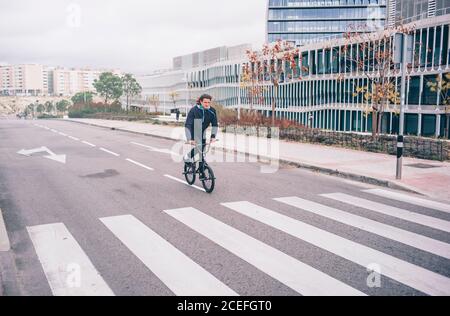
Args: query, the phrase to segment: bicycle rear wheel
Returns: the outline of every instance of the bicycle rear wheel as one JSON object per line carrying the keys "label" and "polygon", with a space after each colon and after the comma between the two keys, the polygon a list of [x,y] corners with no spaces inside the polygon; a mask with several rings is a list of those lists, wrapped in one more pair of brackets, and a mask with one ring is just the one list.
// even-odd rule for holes
{"label": "bicycle rear wheel", "polygon": [[214,191],[215,185],[215,178],[214,173],[211,167],[207,166],[205,166],[204,171],[204,180],[202,180],[202,183],[204,188],[207,193],[211,193]]}
{"label": "bicycle rear wheel", "polygon": [[196,179],[196,165],[194,164],[185,164],[184,167],[184,172],[185,178],[187,182],[189,185],[193,185],[195,183]]}

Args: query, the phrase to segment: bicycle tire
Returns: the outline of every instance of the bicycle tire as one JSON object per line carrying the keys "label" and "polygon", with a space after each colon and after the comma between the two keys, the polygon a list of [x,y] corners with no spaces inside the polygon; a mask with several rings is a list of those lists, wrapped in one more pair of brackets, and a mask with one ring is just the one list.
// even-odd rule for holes
{"label": "bicycle tire", "polygon": [[186,164],[184,166],[184,172],[185,178],[187,182],[189,185],[193,185],[195,183],[196,179],[196,168],[195,164],[190,164],[192,165]]}
{"label": "bicycle tire", "polygon": [[207,166],[205,166],[204,171],[206,180],[203,180],[202,183],[204,190],[205,188],[206,193],[211,193],[214,191],[215,187],[215,176],[213,171],[211,167]]}

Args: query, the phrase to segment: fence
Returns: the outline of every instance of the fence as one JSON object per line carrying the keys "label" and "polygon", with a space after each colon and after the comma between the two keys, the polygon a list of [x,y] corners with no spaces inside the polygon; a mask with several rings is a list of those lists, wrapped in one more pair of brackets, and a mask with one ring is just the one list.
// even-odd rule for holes
{"label": "fence", "polygon": [[[313,129],[299,128],[282,128],[278,130],[280,140],[335,146],[364,151],[396,155],[397,149],[397,140],[396,136],[381,135],[374,140],[372,135],[326,131]],[[450,155],[448,141],[427,138],[406,136],[405,140],[404,155],[408,157],[431,160],[444,161],[450,161]],[[270,128],[265,127],[228,125],[223,129],[230,133],[245,134],[251,136],[270,137]]]}

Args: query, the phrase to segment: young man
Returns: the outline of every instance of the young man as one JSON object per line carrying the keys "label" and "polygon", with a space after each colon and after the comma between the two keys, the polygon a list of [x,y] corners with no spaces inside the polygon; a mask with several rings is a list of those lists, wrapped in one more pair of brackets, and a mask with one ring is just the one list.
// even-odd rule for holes
{"label": "young man", "polygon": [[[185,163],[193,163],[195,155],[199,154],[202,159],[202,156],[197,145],[202,144],[202,151],[204,151],[206,146],[206,131],[210,125],[212,126],[211,143],[215,142],[218,129],[218,117],[215,109],[211,107],[212,98],[210,95],[204,94],[199,99],[195,107],[192,108],[188,115],[185,126],[186,136],[188,141],[191,145],[196,146],[184,159]],[[203,162],[201,159],[200,163],[200,170],[203,170]]]}

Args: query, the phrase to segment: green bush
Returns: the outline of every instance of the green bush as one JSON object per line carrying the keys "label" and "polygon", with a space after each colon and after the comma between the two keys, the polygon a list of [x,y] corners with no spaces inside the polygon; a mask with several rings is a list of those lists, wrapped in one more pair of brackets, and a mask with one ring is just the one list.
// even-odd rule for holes
{"label": "green bush", "polygon": [[46,114],[42,114],[40,115],[36,118],[41,119],[53,119],[60,118],[60,117],[53,115]]}
{"label": "green bush", "polygon": [[96,109],[88,108],[83,108],[81,109],[73,109],[69,110],[69,115],[68,113],[69,118],[85,118],[89,116],[98,112]]}

